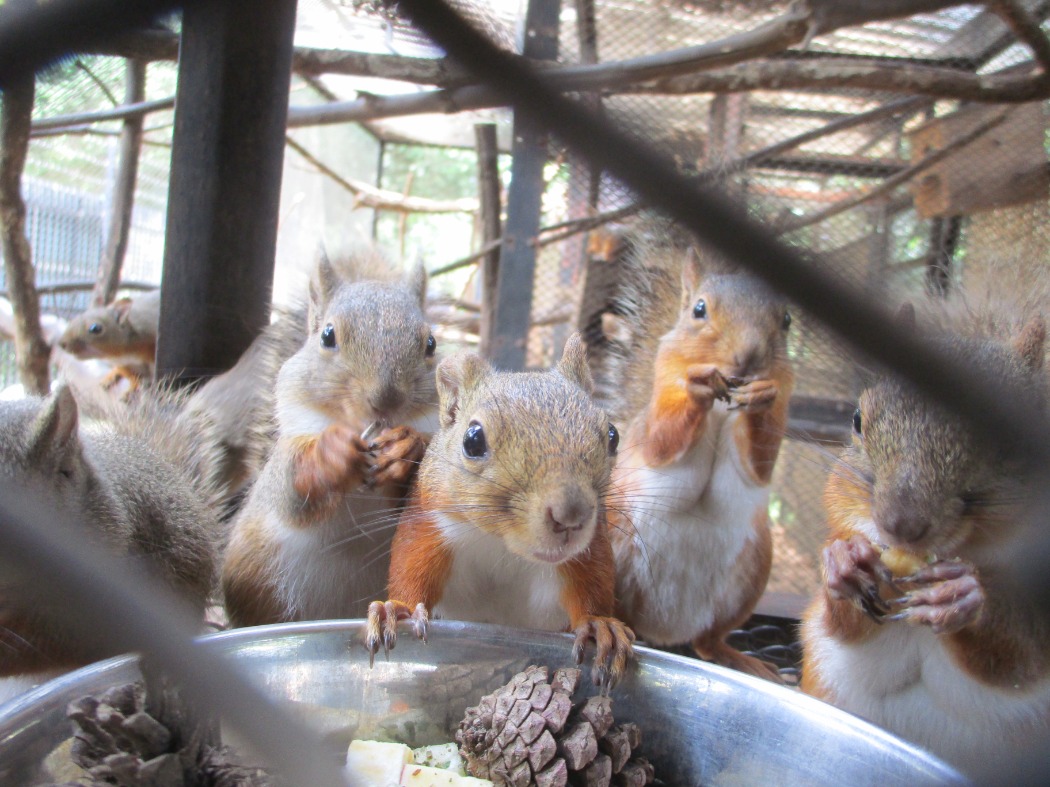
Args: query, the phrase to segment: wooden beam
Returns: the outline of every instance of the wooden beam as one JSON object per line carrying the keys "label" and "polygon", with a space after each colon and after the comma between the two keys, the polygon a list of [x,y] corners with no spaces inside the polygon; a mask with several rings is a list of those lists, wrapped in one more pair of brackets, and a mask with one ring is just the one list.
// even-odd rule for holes
{"label": "wooden beam", "polygon": [[[139,114],[125,119],[120,135],[118,167],[110,207],[110,218],[107,231],[106,245],[99,268],[96,284],[93,290],[92,303],[98,307],[112,302],[119,285],[130,232],[138,170],[144,127],[144,115]],[[145,100],[146,66],[144,61],[128,60],[125,65],[125,104],[138,104]]]}
{"label": "wooden beam", "polygon": [[501,188],[498,167],[498,146],[496,125],[492,123],[475,124],[477,159],[478,198],[480,207],[479,216],[481,224],[481,232],[483,245],[492,249],[481,258],[481,312],[479,334],[479,353],[485,357],[490,357],[494,331],[493,313],[498,293],[498,280],[500,255],[497,243],[502,235],[502,211]]}
{"label": "wooden beam", "polygon": [[221,3],[194,4],[184,11],[172,156],[157,365],[158,371],[183,383],[230,369],[269,320],[296,0],[228,0]]}
{"label": "wooden beam", "polygon": [[[507,201],[507,218],[501,246],[496,300],[493,312],[494,328],[491,338],[491,361],[498,368],[516,370],[524,369],[533,297],[536,248],[531,242],[538,232],[544,183],[543,170],[547,161],[549,146],[548,135],[536,123],[516,114],[513,133],[511,177]],[[524,56],[538,60],[554,60],[557,56],[561,0],[529,0],[526,18]]]}
{"label": "wooden beam", "polygon": [[32,252],[26,232],[26,206],[22,195],[21,184],[29,146],[30,123],[35,95],[35,77],[30,72],[21,78],[11,77],[0,95],[0,247],[3,253],[5,276],[15,317],[15,353],[19,379],[27,392],[42,395],[48,394],[50,378],[49,365],[50,349],[44,339],[40,324],[39,296],[35,288],[35,272],[32,261]]}

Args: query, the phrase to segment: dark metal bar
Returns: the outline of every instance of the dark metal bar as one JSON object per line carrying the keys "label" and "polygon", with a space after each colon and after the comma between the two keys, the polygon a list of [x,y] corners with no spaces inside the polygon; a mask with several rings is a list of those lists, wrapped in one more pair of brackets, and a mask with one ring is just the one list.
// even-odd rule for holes
{"label": "dark metal bar", "polygon": [[186,382],[231,368],[269,319],[296,0],[228,0],[186,8],[183,19],[178,95],[173,144],[157,357],[157,372]]}
{"label": "dark metal bar", "polygon": [[[527,337],[530,323],[536,251],[530,240],[538,233],[544,184],[543,170],[548,158],[548,140],[546,132],[535,118],[515,113],[512,149],[511,181],[507,198],[507,217],[500,254],[497,295],[493,311],[493,330],[491,335],[490,360],[497,368],[519,370],[525,367]],[[526,17],[523,54],[531,60],[552,60],[557,57],[560,0],[530,0]]]}

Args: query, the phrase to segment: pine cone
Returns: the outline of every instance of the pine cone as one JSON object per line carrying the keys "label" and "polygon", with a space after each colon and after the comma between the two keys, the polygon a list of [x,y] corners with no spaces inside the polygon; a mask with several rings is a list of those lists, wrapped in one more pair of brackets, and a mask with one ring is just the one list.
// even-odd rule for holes
{"label": "pine cone", "polygon": [[653,768],[642,758],[632,759],[632,752],[640,742],[640,731],[635,724],[614,725],[611,699],[606,696],[593,696],[574,706],[571,698],[580,681],[580,670],[572,668],[557,669],[550,680],[547,667],[531,666],[491,694],[484,696],[476,707],[468,708],[455,736],[470,775],[491,780],[497,785],[555,787],[567,785],[645,785],[653,781]]}
{"label": "pine cone", "polygon": [[217,728],[210,722],[197,719],[189,713],[173,688],[161,680],[148,697],[143,683],[138,682],[112,687],[99,695],[84,697],[69,704],[67,714],[78,728],[70,750],[70,759],[86,773],[74,785],[89,785],[129,787],[274,787],[278,783],[260,769],[244,765],[225,747],[217,746]]}

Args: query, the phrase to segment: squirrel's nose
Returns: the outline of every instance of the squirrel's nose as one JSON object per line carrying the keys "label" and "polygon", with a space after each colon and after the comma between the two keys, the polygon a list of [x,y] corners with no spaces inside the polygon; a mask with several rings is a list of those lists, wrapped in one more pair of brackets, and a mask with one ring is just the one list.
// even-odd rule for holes
{"label": "squirrel's nose", "polygon": [[579,499],[568,499],[555,502],[548,506],[546,510],[546,518],[548,526],[556,535],[570,531],[579,531],[590,521],[594,514],[594,505]]}
{"label": "squirrel's nose", "polygon": [[405,401],[405,396],[401,390],[393,385],[386,385],[374,392],[369,397],[369,404],[374,412],[386,415],[390,415],[400,407]]}
{"label": "squirrel's nose", "polygon": [[764,353],[761,347],[754,345],[750,345],[740,349],[734,353],[733,358],[735,370],[735,376],[745,378],[761,367],[764,361]]}

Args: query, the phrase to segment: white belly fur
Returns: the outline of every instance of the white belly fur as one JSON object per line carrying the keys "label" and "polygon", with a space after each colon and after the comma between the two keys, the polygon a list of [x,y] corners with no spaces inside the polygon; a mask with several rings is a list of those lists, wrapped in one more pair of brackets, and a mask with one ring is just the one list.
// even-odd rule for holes
{"label": "white belly fur", "polygon": [[808,622],[809,658],[821,666],[820,681],[831,691],[834,704],[925,748],[961,769],[974,774],[1016,763],[1017,752],[1050,735],[1050,679],[1024,691],[993,688],[974,680],[957,666],[936,635],[928,629],[901,622],[888,623],[863,643],[845,644],[826,635],[820,618]]}
{"label": "white belly fur", "polygon": [[[370,490],[363,487],[345,496],[343,506],[336,516],[307,528],[288,528],[269,517],[265,525],[273,531],[273,537],[280,545],[280,582],[285,610],[289,616],[307,620],[350,618],[365,618],[370,601],[385,599],[388,580],[390,548],[400,514],[400,507],[390,499],[390,490]],[[436,410],[414,420],[410,425],[423,433],[435,426]],[[330,421],[321,425],[322,430]]]}
{"label": "white belly fur", "polygon": [[501,537],[486,533],[472,525],[457,522],[446,517],[438,517],[438,525],[446,539],[452,544],[455,554],[450,574],[440,602],[432,611],[435,616],[450,619],[511,625],[516,627],[559,631],[568,628],[568,617],[558,600],[562,584],[555,566],[530,561],[508,552]]}
{"label": "white belly fur", "polygon": [[628,466],[617,470],[632,486],[627,508],[636,533],[632,541],[615,543],[618,573],[618,598],[638,636],[656,644],[684,643],[711,625],[714,620],[733,614],[743,604],[743,596],[752,592],[730,578],[742,551],[755,539],[754,516],[768,504],[768,487],[757,485],[739,463],[731,427],[738,416],[719,405],[708,415],[709,422],[701,440],[677,462],[658,468]]}

